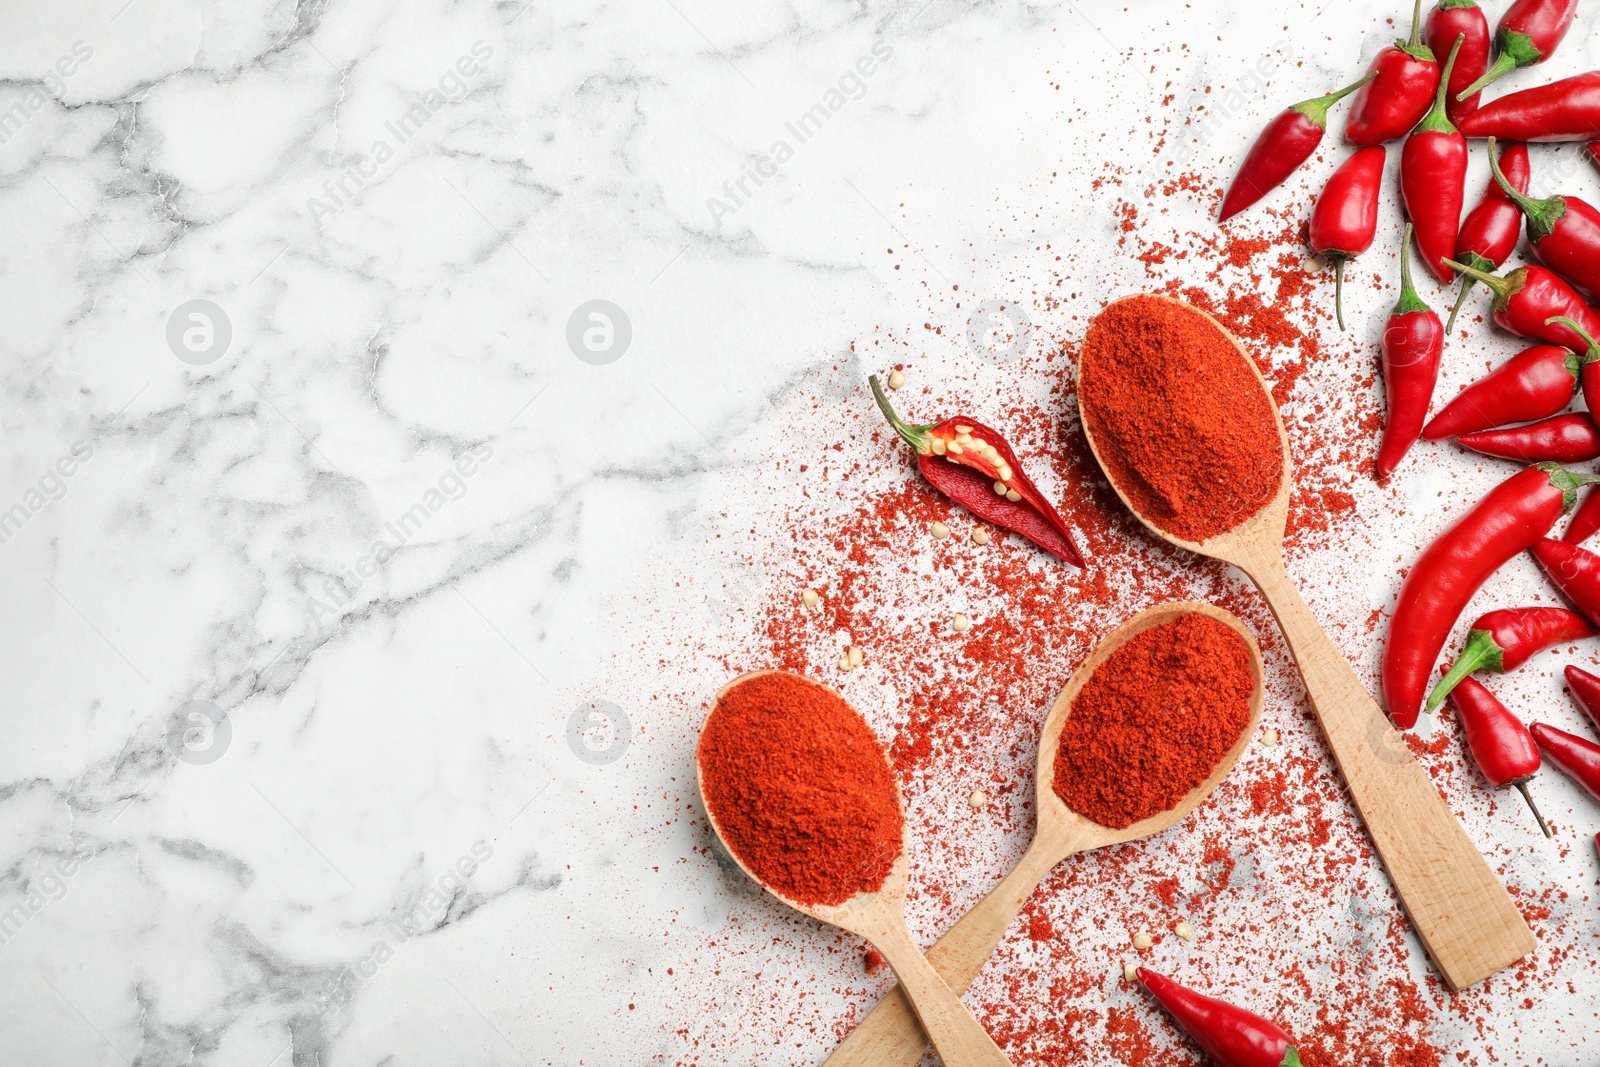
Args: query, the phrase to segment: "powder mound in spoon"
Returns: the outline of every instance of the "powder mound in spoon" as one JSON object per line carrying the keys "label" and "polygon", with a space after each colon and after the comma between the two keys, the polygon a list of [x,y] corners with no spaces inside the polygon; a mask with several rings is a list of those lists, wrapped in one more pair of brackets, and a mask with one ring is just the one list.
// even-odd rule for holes
{"label": "powder mound in spoon", "polygon": [[705,801],[727,846],[748,869],[779,894],[804,905],[838,905],[857,894],[880,889],[902,849],[903,821],[895,780],[884,747],[862,717],[834,691],[798,675],[774,671],[740,682],[719,697],[703,727],[696,755]]}
{"label": "powder mound in spoon", "polygon": [[1195,309],[1157,296],[1135,296],[1112,303],[1091,322],[1082,349],[1078,384],[1082,414],[1107,475],[1140,514],[1161,529],[1184,540],[1199,542],[1229,530],[1256,513],[1276,495],[1282,476],[1283,453],[1270,399],[1241,352],[1221,328]]}
{"label": "powder mound in spoon", "polygon": [[1170,809],[1207,778],[1248,726],[1254,682],[1249,648],[1239,634],[1223,622],[1191,612],[1135,635],[1099,666],[1074,699],[1060,739],[1053,778],[1053,790],[1072,811],[1116,830]]}

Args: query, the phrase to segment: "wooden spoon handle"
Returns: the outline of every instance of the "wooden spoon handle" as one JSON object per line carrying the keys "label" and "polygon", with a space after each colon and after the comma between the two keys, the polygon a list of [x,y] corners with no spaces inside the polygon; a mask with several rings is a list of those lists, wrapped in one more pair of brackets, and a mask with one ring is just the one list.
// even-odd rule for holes
{"label": "wooden spoon handle", "polygon": [[[1000,942],[1024,901],[1065,853],[1062,844],[1039,833],[1015,868],[985,897],[942,936],[927,952],[927,963],[954,995],[963,994]],[[911,1067],[919,1060],[930,1041],[901,985],[896,987],[866,1016],[831,1055],[823,1067]]]}
{"label": "wooden spoon handle", "polygon": [[1011,1067],[1009,1060],[961,1001],[930,964],[907,931],[902,920],[874,945],[893,970],[925,1030],[946,1067]]}
{"label": "wooden spoon handle", "polygon": [[1308,608],[1288,574],[1275,545],[1239,563],[1259,587],[1283,631],[1342,776],[1416,932],[1449,986],[1464,989],[1524,956],[1536,947],[1534,936],[1511,899],[1429,778]]}

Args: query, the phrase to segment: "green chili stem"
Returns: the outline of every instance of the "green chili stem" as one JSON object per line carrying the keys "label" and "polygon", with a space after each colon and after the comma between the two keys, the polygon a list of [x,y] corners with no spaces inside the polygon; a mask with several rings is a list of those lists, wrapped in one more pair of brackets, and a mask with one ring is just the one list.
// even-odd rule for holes
{"label": "green chili stem", "polygon": [[888,422],[897,434],[921,454],[929,454],[932,450],[929,429],[931,425],[911,426],[902,421],[894,411],[882,387],[876,374],[869,375],[869,383],[877,403]]}

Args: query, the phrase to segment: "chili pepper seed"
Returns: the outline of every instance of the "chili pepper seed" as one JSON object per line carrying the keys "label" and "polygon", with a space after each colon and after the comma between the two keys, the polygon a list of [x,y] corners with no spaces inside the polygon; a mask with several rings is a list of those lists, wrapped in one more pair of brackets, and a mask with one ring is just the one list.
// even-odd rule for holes
{"label": "chili pepper seed", "polygon": [[946,444],[944,439],[939,437],[933,437],[931,447],[934,454],[943,456],[946,452]]}
{"label": "chili pepper seed", "polygon": [[862,649],[852,646],[847,651],[846,656],[852,668],[861,664],[864,659],[864,653]]}
{"label": "chili pepper seed", "polygon": [[994,489],[997,495],[1003,496],[1007,494],[1008,488],[1003,480],[997,480],[994,484]]}
{"label": "chili pepper seed", "polygon": [[1279,737],[1278,731],[1274,727],[1268,726],[1262,729],[1260,735],[1260,742],[1266,746],[1274,746],[1278,743]]}
{"label": "chili pepper seed", "polygon": [[953,616],[950,625],[951,629],[955,632],[959,633],[967,631],[970,626],[970,620],[964,614],[958,613]]}
{"label": "chili pepper seed", "polygon": [[931,524],[930,529],[930,533],[933,538],[938,540],[942,540],[949,537],[950,531],[948,527],[941,522],[936,521]]}
{"label": "chili pepper seed", "polygon": [[946,445],[947,452],[959,455],[963,454],[964,450],[961,444],[957,441],[949,441]]}
{"label": "chili pepper seed", "polygon": [[1008,489],[1005,496],[1008,501],[1015,502],[1021,500],[1021,495],[1017,491]]}
{"label": "chili pepper seed", "polygon": [[847,672],[853,669],[849,659],[848,652],[839,659],[837,666],[841,672]]}
{"label": "chili pepper seed", "polygon": [[1153,939],[1146,933],[1141,932],[1133,936],[1132,941],[1133,947],[1138,951],[1147,951],[1153,947]]}
{"label": "chili pepper seed", "polygon": [[1185,941],[1192,941],[1195,935],[1193,927],[1186,921],[1181,920],[1174,925],[1174,932],[1177,936]]}
{"label": "chili pepper seed", "polygon": [[989,544],[991,539],[987,530],[980,527],[974,529],[971,534],[971,540],[975,543],[981,545]]}
{"label": "chili pepper seed", "polygon": [[801,597],[802,602],[806,608],[815,608],[819,602],[819,594],[813,589],[807,588],[802,591]]}
{"label": "chili pepper seed", "polygon": [[906,379],[904,373],[897,369],[891,371],[887,381],[888,387],[892,390],[897,390],[903,387]]}
{"label": "chili pepper seed", "polygon": [[981,810],[987,805],[987,797],[985,792],[981,789],[974,789],[968,799],[969,807],[975,810]]}
{"label": "chili pepper seed", "polygon": [[1137,968],[1135,964],[1128,962],[1124,962],[1123,967],[1123,976],[1124,980],[1131,983],[1137,980]]}

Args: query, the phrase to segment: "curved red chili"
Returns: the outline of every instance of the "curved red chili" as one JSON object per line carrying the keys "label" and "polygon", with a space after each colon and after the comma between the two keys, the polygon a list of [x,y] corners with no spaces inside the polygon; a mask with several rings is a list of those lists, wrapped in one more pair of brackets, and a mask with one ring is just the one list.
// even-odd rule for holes
{"label": "curved red chili", "polygon": [[1250,207],[1279,185],[1306,161],[1319,145],[1325,133],[1328,111],[1332,105],[1370,81],[1373,75],[1369,74],[1361,80],[1333,93],[1297,103],[1275,117],[1258,137],[1245,157],[1223,200],[1218,222],[1223,222]]}
{"label": "curved red chili", "polygon": [[1585,494],[1562,535],[1561,540],[1573,544],[1578,544],[1586,540],[1600,529],[1600,489],[1590,488]]}
{"label": "curved red chili", "polygon": [[1429,441],[1545,418],[1563,410],[1576,394],[1582,367],[1579,358],[1569,349],[1552,345],[1537,345],[1522,351],[1468,386],[1427,423],[1421,436]]}
{"label": "curved red chili", "polygon": [[[1552,462],[1567,464],[1586,462],[1600,457],[1600,431],[1587,413],[1576,412],[1556,416],[1522,426],[1465,434],[1457,437],[1457,443],[1480,454],[1519,461],[1523,463]],[[1575,526],[1589,499],[1587,495],[1576,511],[1568,530]]]}
{"label": "curved red chili", "polygon": [[1386,151],[1382,145],[1361,148],[1336,170],[1317,199],[1311,215],[1308,232],[1309,244],[1314,252],[1334,264],[1336,273],[1336,316],[1340,329],[1345,329],[1342,314],[1342,276],[1346,262],[1370,248],[1377,226],[1378,205]]}
{"label": "curved red chili", "polygon": [[1596,479],[1571,473],[1555,464],[1537,464],[1507,478],[1424,550],[1402,583],[1382,654],[1381,685],[1390,718],[1399,730],[1415,726],[1433,666],[1462,610],[1488,577],[1515,556],[1539,541],[1572,505],[1578,486]]}
{"label": "curved red chili", "polygon": [[1498,23],[1495,39],[1498,55],[1485,74],[1459,94],[1463,98],[1477,92],[1512,70],[1536,64],[1548,59],[1564,38],[1573,24],[1578,0],[1516,0],[1504,13]]}
{"label": "curved red chili", "polygon": [[1592,71],[1517,92],[1495,100],[1462,119],[1459,124],[1464,135],[1470,138],[1496,137],[1514,141],[1588,141],[1600,139],[1600,71]]}
{"label": "curved red chili", "polygon": [[1423,711],[1432,712],[1462,680],[1476,670],[1506,673],[1515,670],[1535,654],[1550,647],[1600,635],[1600,629],[1583,616],[1566,608],[1540,606],[1495,610],[1482,615],[1472,624],[1461,654],[1428,696]]}
{"label": "curved red chili", "polygon": [[1469,751],[1484,777],[1495,786],[1513,785],[1522,794],[1546,837],[1551,837],[1551,832],[1527,788],[1527,782],[1539,769],[1541,763],[1539,750],[1529,729],[1486,688],[1474,679],[1463,676],[1450,694],[1450,701],[1462,726]]}
{"label": "curved red chili", "polygon": [[1455,253],[1463,205],[1467,163],[1467,142],[1447,116],[1445,104],[1445,85],[1465,37],[1457,37],[1447,58],[1433,107],[1406,139],[1401,158],[1400,180],[1404,209],[1415,227],[1418,248],[1424,265],[1443,282],[1453,279],[1453,272],[1445,261]]}
{"label": "curved red chili", "polygon": [[1440,79],[1440,69],[1434,52],[1421,41],[1421,0],[1415,1],[1410,39],[1398,40],[1378,53],[1369,69],[1374,78],[1360,90],[1352,104],[1345,131],[1346,141],[1358,145],[1377,145],[1400,137],[1410,131],[1429,109]]}
{"label": "curved red chili", "polygon": [[1578,358],[1581,365],[1580,384],[1586,404],[1591,412],[1600,412],[1600,343],[1585,325],[1570,317],[1557,315],[1548,320],[1546,326],[1559,326],[1573,332],[1584,344],[1583,354]]}
{"label": "curved red chili", "polygon": [[1531,728],[1531,733],[1542,753],[1560,770],[1578,784],[1595,799],[1600,800],[1600,746],[1578,736],[1536,721]]}
{"label": "curved red chili", "polygon": [[919,470],[936,489],[983,519],[1012,531],[1079,568],[1087,566],[1072,534],[1055,509],[1023,471],[1012,447],[1000,433],[968,417],[950,418],[936,424],[912,426],[897,418],[875,374],[868,379],[878,405],[896,433],[917,451]]}
{"label": "curved red chili", "polygon": [[1574,543],[1544,537],[1531,546],[1530,550],[1535,560],[1566,599],[1591,620],[1600,619],[1600,556]]}
{"label": "curved red chili", "polygon": [[1600,730],[1600,678],[1573,665],[1568,665],[1564,670],[1565,678],[1574,701],[1593,724]]}
{"label": "curved red chili", "polygon": [[1491,169],[1506,194],[1527,218],[1526,230],[1533,250],[1542,263],[1559,274],[1591,301],[1600,295],[1600,211],[1579,197],[1558,195],[1543,199],[1534,199],[1512,188],[1505,182],[1496,158],[1495,139],[1491,137],[1488,142]]}
{"label": "curved red chili", "polygon": [[[1521,228],[1522,212],[1506,195],[1492,174],[1482,198],[1462,223],[1455,247],[1457,260],[1486,272],[1498,269],[1515,249]],[[1525,194],[1532,176],[1527,146],[1519,141],[1508,145],[1501,157],[1502,171],[1514,188]],[[1446,323],[1446,333],[1450,332],[1458,314],[1476,281],[1470,277],[1464,277],[1460,292]]]}
{"label": "curved red chili", "polygon": [[1448,118],[1455,123],[1479,108],[1481,93],[1473,93],[1461,101],[1455,98],[1488,69],[1491,49],[1491,36],[1486,16],[1474,0],[1440,0],[1428,16],[1424,31],[1424,41],[1436,55],[1447,53],[1458,37],[1464,38],[1454,70],[1446,80]]}
{"label": "curved red chili", "polygon": [[1439,318],[1418,296],[1412,282],[1409,258],[1412,228],[1407,224],[1401,252],[1402,288],[1400,298],[1388,317],[1381,344],[1382,366],[1388,407],[1376,465],[1380,479],[1393,472],[1422,431],[1437,378],[1445,331]]}
{"label": "curved red chili", "polygon": [[1219,1067],[1300,1067],[1301,1062],[1292,1038],[1278,1026],[1248,1011],[1189,989],[1142,966],[1136,970],[1139,979],[1157,1002]]}
{"label": "curved red chili", "polygon": [[1550,325],[1551,319],[1563,317],[1579,323],[1590,336],[1600,336],[1600,313],[1590,306],[1572,286],[1547,268],[1534,265],[1520,267],[1502,276],[1493,275],[1457,261],[1448,261],[1455,269],[1487,285],[1494,295],[1493,316],[1495,322],[1512,333],[1578,351],[1588,347],[1583,335],[1559,323]]}

